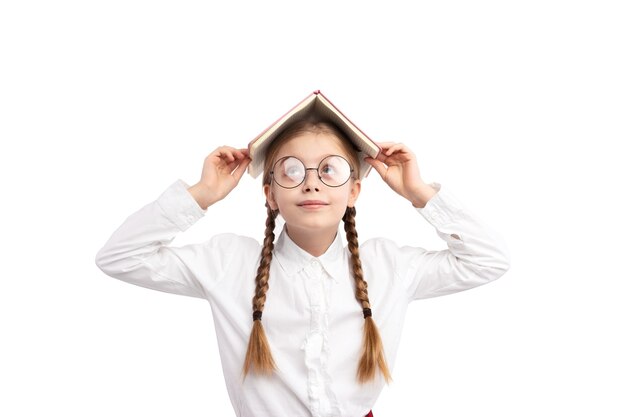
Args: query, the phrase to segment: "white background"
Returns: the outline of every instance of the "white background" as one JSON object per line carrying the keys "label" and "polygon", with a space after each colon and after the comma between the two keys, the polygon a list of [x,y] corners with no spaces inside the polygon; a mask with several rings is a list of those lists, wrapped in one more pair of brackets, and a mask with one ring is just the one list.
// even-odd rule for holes
{"label": "white background", "polygon": [[[466,292],[413,303],[409,310],[392,384],[384,390],[373,409],[375,416],[625,416],[626,376],[624,240],[624,153],[626,101],[625,16],[618,1],[536,1],[334,2],[71,1],[3,1],[0,10],[0,171],[1,176],[0,416],[234,416],[223,379],[209,303],[202,300],[144,289],[107,277],[94,264],[95,253],[128,215],[150,202],[179,177],[192,185],[199,178],[204,157],[220,144],[243,147],[265,127],[315,89],[320,89],[375,141],[404,141],[415,152],[424,181],[439,181],[506,238],[512,257],[511,269],[499,281]],[[372,172],[363,187],[357,220],[361,240],[380,235],[428,249],[445,249],[434,229]],[[262,238],[265,211],[259,182],[246,175],[232,194],[172,244],[198,242],[217,232],[230,231]]]}

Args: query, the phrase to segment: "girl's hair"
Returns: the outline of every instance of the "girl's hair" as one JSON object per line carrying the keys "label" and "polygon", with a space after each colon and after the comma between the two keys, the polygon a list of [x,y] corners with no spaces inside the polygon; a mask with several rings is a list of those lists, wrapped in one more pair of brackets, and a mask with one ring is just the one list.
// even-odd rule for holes
{"label": "girl's hair", "polygon": [[[367,283],[363,278],[355,221],[356,208],[347,206],[343,219],[349,251],[351,255],[351,264],[356,286],[356,298],[362,306],[365,320],[361,357],[358,364],[357,381],[362,384],[375,378],[378,368],[388,384],[392,378],[386,364],[382,340],[372,317],[367,289]],[[249,341],[243,371],[244,379],[251,369],[260,374],[270,375],[276,368],[261,321],[262,313],[268,288],[269,271],[274,245],[274,237],[275,220],[279,210],[272,210],[266,201],[268,217],[266,222],[265,237],[256,278],[256,290],[252,301],[253,307],[253,326]],[[355,170],[355,178],[359,178],[359,161],[356,149],[340,130],[331,123],[313,119],[296,122],[279,135],[270,145],[265,157],[264,168],[263,185],[271,183],[270,173],[273,161],[282,145],[291,139],[304,133],[324,133],[333,135],[339,139],[349,161]]]}

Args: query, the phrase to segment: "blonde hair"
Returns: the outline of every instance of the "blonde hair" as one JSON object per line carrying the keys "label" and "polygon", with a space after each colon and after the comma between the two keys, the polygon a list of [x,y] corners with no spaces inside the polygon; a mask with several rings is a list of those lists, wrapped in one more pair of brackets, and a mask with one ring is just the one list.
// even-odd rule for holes
{"label": "blonde hair", "polygon": [[[348,246],[351,257],[351,269],[355,280],[356,288],[355,296],[363,308],[364,322],[361,354],[356,377],[359,383],[363,384],[375,379],[377,369],[381,372],[387,383],[391,382],[391,376],[386,363],[382,340],[371,314],[366,282],[363,278],[363,273],[359,253],[358,236],[355,224],[356,208],[347,206],[343,219]],[[253,324],[243,368],[244,379],[251,370],[259,374],[268,375],[277,369],[261,322],[261,318],[268,288],[269,271],[275,239],[274,230],[278,210],[272,210],[266,201],[267,215],[265,234],[260,263],[257,271],[255,295],[252,300],[253,308]],[[271,183],[270,170],[274,159],[282,145],[305,132],[331,134],[339,139],[349,161],[355,170],[355,178],[359,178],[359,162],[357,151],[349,140],[333,124],[316,120],[307,120],[293,124],[273,141],[265,156],[263,185]]]}

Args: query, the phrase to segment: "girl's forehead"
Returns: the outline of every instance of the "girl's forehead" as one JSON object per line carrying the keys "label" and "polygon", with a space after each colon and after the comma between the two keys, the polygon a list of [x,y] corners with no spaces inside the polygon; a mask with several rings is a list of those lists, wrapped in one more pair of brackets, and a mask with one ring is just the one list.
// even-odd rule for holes
{"label": "girl's forehead", "polygon": [[277,154],[276,159],[286,156],[295,156],[305,162],[309,160],[312,162],[319,162],[319,159],[331,154],[337,154],[345,157],[345,151],[341,144],[341,140],[334,135],[326,133],[311,133],[307,132],[297,136],[289,140],[280,147]]}

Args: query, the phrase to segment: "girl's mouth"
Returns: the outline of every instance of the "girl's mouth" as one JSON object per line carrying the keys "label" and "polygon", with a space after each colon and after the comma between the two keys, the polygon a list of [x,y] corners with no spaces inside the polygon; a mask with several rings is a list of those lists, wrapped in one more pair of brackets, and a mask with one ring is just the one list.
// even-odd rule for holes
{"label": "girl's mouth", "polygon": [[297,205],[304,208],[317,208],[322,207],[328,205],[327,203],[319,200],[309,200],[301,202]]}

